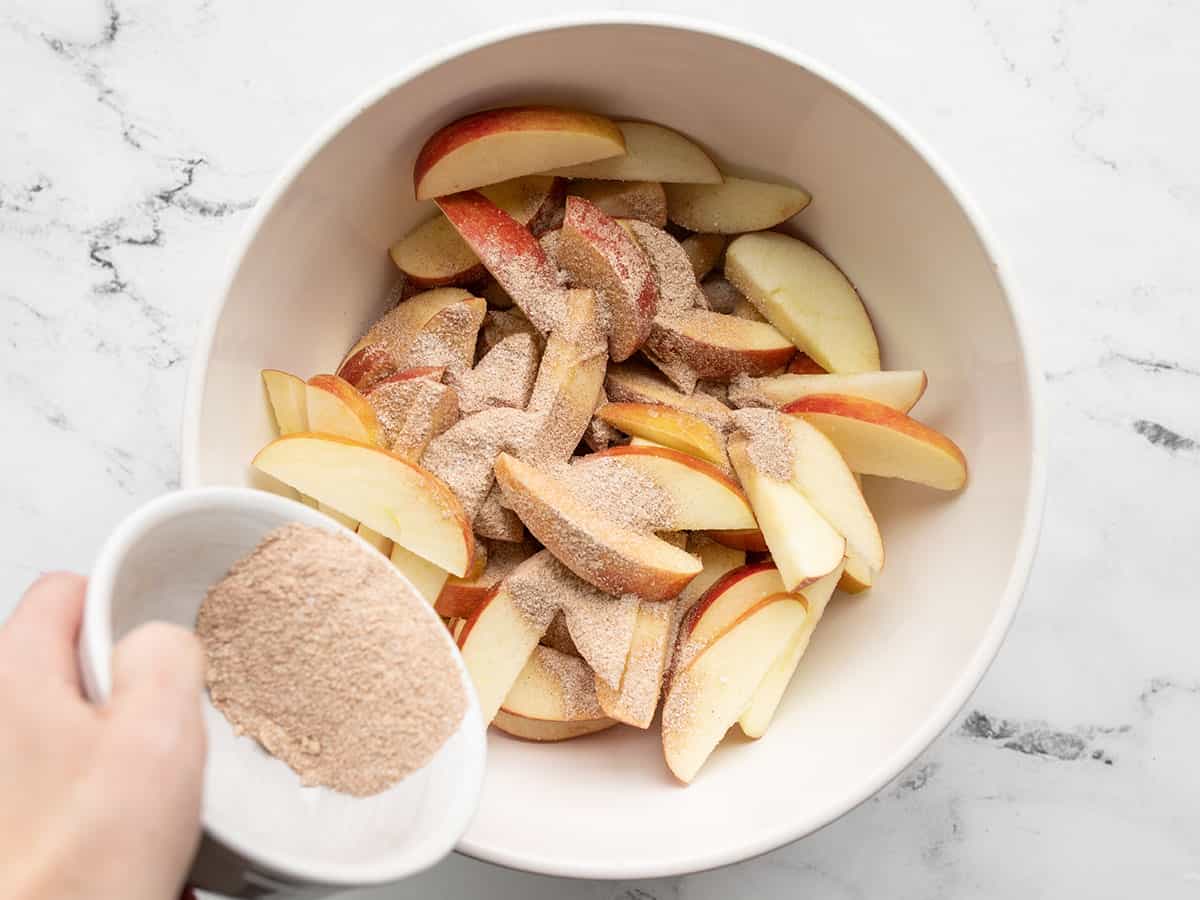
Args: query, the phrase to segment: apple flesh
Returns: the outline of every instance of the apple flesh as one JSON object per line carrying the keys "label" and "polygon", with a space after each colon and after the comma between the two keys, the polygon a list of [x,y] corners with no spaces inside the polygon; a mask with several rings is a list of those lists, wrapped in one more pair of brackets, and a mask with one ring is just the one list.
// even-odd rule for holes
{"label": "apple flesh", "polygon": [[851,470],[863,474],[900,478],[944,490],[955,491],[965,486],[967,479],[967,463],[961,449],[949,438],[895,409],[867,399],[842,395],[810,395],[783,406],[781,412],[801,417],[826,435],[844,458]]}
{"label": "apple flesh", "polygon": [[307,422],[307,388],[305,382],[296,376],[279,370],[265,369],[260,373],[267,392],[277,426],[278,434],[283,435],[309,430]]}
{"label": "apple flesh", "polygon": [[737,529],[720,531],[716,530],[706,532],[707,536],[718,543],[724,546],[748,552],[770,552],[760,530],[755,528],[753,529]]}
{"label": "apple flesh", "polygon": [[698,559],[656,537],[601,519],[556,478],[506,454],[502,454],[495,464],[495,474],[507,501],[535,537],[568,568],[583,580],[612,595],[632,594],[645,600],[664,600],[674,597],[701,569]]}
{"label": "apple flesh", "polygon": [[827,574],[840,564],[844,556],[846,542],[790,481],[779,481],[758,470],[748,453],[746,436],[738,432],[729,439],[728,450],[731,462],[749,499],[765,541],[783,577],[784,589],[790,591]]}
{"label": "apple flesh", "polygon": [[573,739],[602,731],[619,724],[615,719],[603,718],[594,720],[565,722],[531,719],[509,713],[501,708],[491,722],[496,728],[514,737],[537,742],[555,742]]}
{"label": "apple flesh", "polygon": [[626,434],[642,438],[723,467],[727,465],[723,436],[711,422],[675,408],[655,403],[609,403],[598,410],[598,415],[605,421]]}
{"label": "apple flesh", "polygon": [[645,342],[658,307],[658,291],[651,266],[639,246],[617,221],[582,197],[568,196],[566,213],[556,252],[558,264],[568,275],[575,286],[593,289],[606,312],[609,356],[617,362],[627,359]]}
{"label": "apple flesh", "polygon": [[657,315],[660,316],[706,306],[706,301],[698,283],[693,274],[690,260],[680,243],[662,229],[634,219],[621,220],[622,226],[632,235],[648,259],[655,277],[658,295]]}
{"label": "apple flesh", "polygon": [[587,180],[572,183],[568,193],[585,198],[606,214],[616,219],[635,219],[660,228],[666,225],[667,219],[666,195],[661,183],[653,181],[612,181]]}
{"label": "apple flesh", "polygon": [[677,389],[652,370],[641,364],[631,361],[626,363],[610,365],[606,373],[605,389],[611,401],[621,403],[657,404],[673,408],[708,420],[716,425],[723,425],[729,418],[729,409],[719,400],[705,393],[686,394]]}
{"label": "apple flesh", "polygon": [[786,366],[796,351],[792,343],[771,325],[700,309],[692,309],[656,318],[645,346],[658,359],[685,364],[701,378],[727,381],[740,374],[763,375]]}
{"label": "apple flesh", "polygon": [[787,594],[768,597],[748,612],[696,656],[687,667],[675,672],[664,702],[662,735],[664,754],[668,768],[681,782],[690,783],[729,729],[747,708],[762,680],[805,621],[806,611],[802,601]]}
{"label": "apple flesh", "polygon": [[556,169],[551,173],[574,178],[603,179],[608,180],[698,183],[722,183],[722,175],[708,154],[694,142],[678,132],[654,123],[626,121],[617,121],[617,125],[624,139],[625,154],[596,161]]}
{"label": "apple flesh", "polygon": [[416,200],[430,199],[553,169],[623,155],[626,150],[622,133],[612,121],[590,113],[551,107],[523,106],[484,111],[463,117],[442,128],[428,139],[417,155],[413,176]]}
{"label": "apple flesh", "polygon": [[435,605],[444,586],[450,576],[448,571],[392,541],[389,556],[394,566],[411,582],[418,592],[431,606]]}
{"label": "apple flesh", "polygon": [[681,245],[688,257],[693,269],[693,273],[697,281],[702,281],[719,265],[729,238],[725,235],[708,233],[696,233],[686,237],[681,241]]}
{"label": "apple flesh", "polygon": [[918,402],[927,387],[927,378],[923,370],[886,371],[845,374],[785,374],[752,379],[739,379],[730,387],[730,401],[738,407],[761,405],[780,407],[803,397],[815,394],[835,394],[858,397],[880,403],[906,413]]}
{"label": "apple flesh", "polygon": [[669,218],[674,223],[692,231],[731,235],[773,228],[800,212],[810,203],[812,197],[806,191],[791,186],[726,176],[721,184],[666,184]]}
{"label": "apple flesh", "polygon": [[775,232],[743,235],[732,242],[726,251],[725,275],[751,302],[770,323],[827,371],[839,373],[878,371],[880,367],[878,342],[865,308],[852,284],[835,265],[815,249],[796,238]]}
{"label": "apple flesh", "polygon": [[378,419],[369,402],[349,383],[335,375],[322,374],[314,376],[307,381],[306,400],[307,425],[310,431],[338,436],[366,444],[377,445],[381,442],[382,434]]}
{"label": "apple flesh", "polygon": [[470,568],[475,546],[470,524],[458,500],[442,482],[424,470],[384,450],[331,435],[302,433],[280,437],[259,451],[251,465],[378,532],[451,573],[461,575]]}
{"label": "apple flesh", "polygon": [[759,738],[765,733],[786,690],[805,652],[842,573],[842,569],[838,567],[834,571],[803,589],[802,598],[808,613],[802,625],[758,686],[749,705],[739,718],[739,727],[748,738]]}
{"label": "apple flesh", "polygon": [[606,717],[598,702],[591,670],[583,660],[560,652],[540,644],[534,649],[522,670],[506,695],[501,707],[504,711],[524,718],[559,722],[592,721]]}
{"label": "apple flesh", "polygon": [[637,446],[619,446],[578,458],[573,465],[586,466],[598,460],[617,460],[649,477],[670,498],[673,517],[665,530],[674,531],[717,529],[754,529],[756,525],[748,500],[737,483],[720,469],[705,461],[673,449]]}

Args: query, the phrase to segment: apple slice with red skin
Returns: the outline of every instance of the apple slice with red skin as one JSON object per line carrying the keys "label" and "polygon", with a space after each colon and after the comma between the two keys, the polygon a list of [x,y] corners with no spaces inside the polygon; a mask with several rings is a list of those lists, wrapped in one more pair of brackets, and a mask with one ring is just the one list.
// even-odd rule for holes
{"label": "apple slice with red skin", "polygon": [[802,189],[790,186],[726,176],[721,184],[666,184],[670,221],[692,231],[735,235],[773,228],[800,212],[809,204],[812,196]]}
{"label": "apple slice with red skin", "polygon": [[730,411],[720,400],[705,393],[686,394],[671,385],[659,374],[642,364],[632,361],[619,364],[611,364],[608,368],[605,385],[610,402],[659,404],[680,410],[722,426],[728,419]]}
{"label": "apple slice with red skin", "polygon": [[501,708],[491,722],[493,726],[507,734],[521,739],[538,742],[555,742],[573,739],[602,731],[619,724],[615,719],[603,718],[594,720],[562,722],[528,718],[511,713]]}
{"label": "apple slice with red skin", "polygon": [[584,181],[572,182],[568,193],[587,199],[603,212],[616,219],[636,219],[660,228],[666,224],[667,218],[666,195],[661,183],[652,181]]}
{"label": "apple slice with red skin", "polygon": [[307,424],[310,431],[335,435],[367,444],[378,445],[383,433],[372,405],[351,384],[335,375],[322,374],[311,377],[307,383],[306,402]]}
{"label": "apple slice with red skin", "polygon": [[723,177],[714,162],[702,148],[693,141],[678,132],[655,123],[618,120],[616,124],[622,133],[626,152],[622,155],[610,157],[602,160],[557,169],[552,173],[574,178],[586,178],[616,180],[720,184]]}
{"label": "apple slice with red skin", "polygon": [[749,552],[770,552],[760,530],[756,529],[740,529],[707,531],[705,535],[724,546]]}
{"label": "apple slice with red skin", "polygon": [[645,342],[658,307],[658,291],[653,271],[642,249],[616,220],[582,197],[568,195],[564,222],[555,251],[558,265],[567,272],[574,286],[592,288],[607,314],[609,356],[618,363],[628,358]]}
{"label": "apple slice with red skin", "polygon": [[851,470],[863,474],[900,478],[944,490],[958,490],[965,486],[967,479],[967,463],[961,449],[949,438],[897,410],[871,400],[843,395],[809,395],[782,407],[781,412],[802,417],[826,435],[845,459]]}
{"label": "apple slice with red skin", "polygon": [[694,308],[657,317],[646,341],[646,348],[657,359],[685,364],[701,378],[727,381],[740,374],[764,375],[785,367],[797,351],[793,344],[770,324]]}
{"label": "apple slice with red skin", "polygon": [[577,110],[540,106],[516,106],[479,112],[458,119],[438,130],[425,143],[417,155],[413,175],[416,200],[430,199],[549,170],[625,154],[625,140],[619,128],[609,119]]}
{"label": "apple slice with red skin", "polygon": [[801,374],[791,373],[752,379],[739,379],[731,385],[730,400],[735,406],[766,405],[780,407],[806,396],[817,394],[834,394],[860,397],[880,403],[906,413],[916,404],[925,391],[928,382],[925,372],[920,370],[870,372],[846,374]]}
{"label": "apple slice with red skin", "polygon": [[646,439],[721,466],[727,465],[722,434],[709,421],[675,408],[655,403],[608,403],[596,412],[602,419],[625,433]]}

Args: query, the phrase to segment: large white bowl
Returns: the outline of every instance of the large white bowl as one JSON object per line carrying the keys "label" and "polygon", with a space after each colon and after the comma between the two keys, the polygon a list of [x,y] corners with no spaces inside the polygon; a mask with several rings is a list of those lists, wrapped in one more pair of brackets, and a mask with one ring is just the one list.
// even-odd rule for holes
{"label": "large white bowl", "polygon": [[210,314],[193,367],[182,442],[184,486],[256,483],[247,461],[273,435],[258,372],[268,366],[304,373],[328,371],[383,306],[395,273],[385,248],[431,211],[412,199],[411,168],[422,140],[442,123],[483,107],[535,100],[668,123],[701,141],[724,163],[796,181],[816,197],[793,225],[834,259],[858,287],[876,325],[887,368],[926,368],[931,385],[916,414],[960,443],[971,463],[971,484],[957,497],[898,482],[873,479],[868,492],[887,539],[888,563],[872,592],[833,603],[767,737],[753,743],[731,735],[687,789],[674,782],[663,765],[657,732],[621,729],[566,744],[538,746],[492,733],[481,810],[459,849],[482,859],[531,871],[579,877],[630,878],[685,873],[741,860],[811,833],[869,797],[903,769],[946,727],[985,673],[1015,612],[1034,550],[1043,494],[1044,447],[1036,372],[1003,265],[977,213],[929,149],[863,92],[793,51],[710,26],[670,19],[565,21],[519,28],[443,52],[376,88],[325,128],[276,181],[248,224],[226,292]]}

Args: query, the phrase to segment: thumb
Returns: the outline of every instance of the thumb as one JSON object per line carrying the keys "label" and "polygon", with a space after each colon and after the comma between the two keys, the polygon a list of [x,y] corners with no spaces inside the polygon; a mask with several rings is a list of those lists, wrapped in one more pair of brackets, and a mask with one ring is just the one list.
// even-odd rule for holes
{"label": "thumb", "polygon": [[204,757],[204,735],[201,700],[204,678],[204,660],[200,643],[194,635],[180,627],[154,621],[141,626],[125,637],[115,648],[112,665],[112,692],[109,709],[113,725],[138,746],[128,748],[154,757],[172,759],[175,765],[198,768]]}

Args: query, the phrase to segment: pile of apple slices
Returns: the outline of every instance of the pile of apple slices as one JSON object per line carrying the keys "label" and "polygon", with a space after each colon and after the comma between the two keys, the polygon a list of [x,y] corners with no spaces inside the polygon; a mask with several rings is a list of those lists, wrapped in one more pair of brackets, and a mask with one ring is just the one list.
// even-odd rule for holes
{"label": "pile of apple slices", "polygon": [[453,122],[429,138],[414,164],[415,196],[436,201],[437,212],[389,248],[401,278],[400,301],[367,330],[332,373],[304,379],[272,369],[262,373],[279,432],[252,463],[391,557],[455,633],[488,720],[508,734],[536,741],[565,741],[619,725],[648,729],[660,714],[666,765],[688,783],[734,724],[753,739],[764,735],[834,591],[863,592],[884,569],[884,541],[861,489],[861,475],[900,478],[952,492],[966,485],[966,459],[953,441],[908,416],[928,385],[922,371],[881,371],[878,342],[861,298],[837,266],[805,242],[774,229],[804,209],[811,197],[798,187],[726,176],[699,145],[667,127],[554,108],[524,107],[484,111]]}

